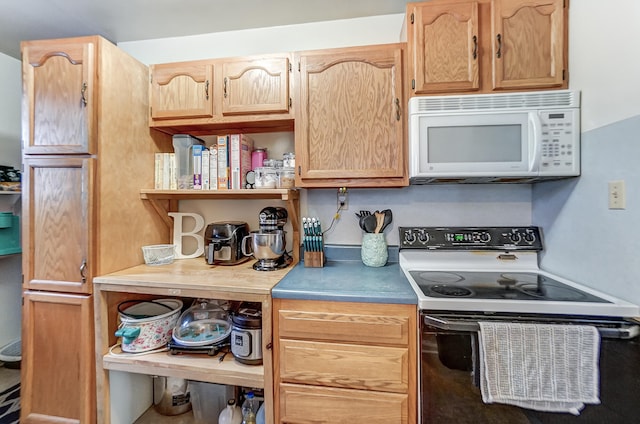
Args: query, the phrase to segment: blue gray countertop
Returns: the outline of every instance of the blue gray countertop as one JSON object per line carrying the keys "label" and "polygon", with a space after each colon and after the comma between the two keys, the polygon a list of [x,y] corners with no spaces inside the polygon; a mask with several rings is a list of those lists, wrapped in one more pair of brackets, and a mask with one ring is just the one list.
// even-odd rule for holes
{"label": "blue gray countertop", "polygon": [[389,260],[385,266],[379,267],[368,267],[363,264],[360,257],[360,246],[325,246],[327,261],[324,267],[320,268],[305,267],[303,262],[298,263],[272,290],[272,298],[379,303],[417,304],[417,298],[410,284],[400,268],[397,260],[398,254],[397,248],[389,248]]}

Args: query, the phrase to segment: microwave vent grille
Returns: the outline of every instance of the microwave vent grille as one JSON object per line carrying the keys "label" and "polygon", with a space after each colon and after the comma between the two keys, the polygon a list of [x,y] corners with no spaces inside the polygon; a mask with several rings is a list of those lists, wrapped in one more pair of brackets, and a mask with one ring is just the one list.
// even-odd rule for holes
{"label": "microwave vent grille", "polygon": [[411,102],[411,113],[454,111],[485,111],[506,109],[511,110],[523,110],[547,108],[578,108],[580,101],[579,91],[567,90],[555,90],[553,91],[546,91],[519,93],[475,95],[451,96],[430,96],[412,97]]}

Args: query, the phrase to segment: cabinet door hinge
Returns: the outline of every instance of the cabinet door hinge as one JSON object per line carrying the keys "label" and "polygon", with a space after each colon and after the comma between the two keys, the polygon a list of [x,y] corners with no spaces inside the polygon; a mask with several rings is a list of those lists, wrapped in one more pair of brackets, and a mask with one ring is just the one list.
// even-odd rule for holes
{"label": "cabinet door hinge", "polygon": [[566,79],[566,70],[563,69],[562,74],[562,80],[565,81]]}
{"label": "cabinet door hinge", "polygon": [[301,166],[298,166],[298,174],[300,177],[301,173]]}
{"label": "cabinet door hinge", "polygon": [[292,99],[290,96],[289,101],[289,108],[293,107],[292,106]]}
{"label": "cabinet door hinge", "polygon": [[412,79],[412,89],[415,90],[415,79]]}
{"label": "cabinet door hinge", "polygon": [[150,74],[150,84],[154,83],[153,82],[153,76],[154,75]]}
{"label": "cabinet door hinge", "polygon": [[300,72],[301,68],[301,64],[302,63],[298,62],[298,72]]}
{"label": "cabinet door hinge", "polygon": [[292,65],[293,64],[289,63],[289,72],[292,72]]}
{"label": "cabinet door hinge", "polygon": [[413,24],[414,24],[414,13],[411,13],[410,19],[410,23]]}

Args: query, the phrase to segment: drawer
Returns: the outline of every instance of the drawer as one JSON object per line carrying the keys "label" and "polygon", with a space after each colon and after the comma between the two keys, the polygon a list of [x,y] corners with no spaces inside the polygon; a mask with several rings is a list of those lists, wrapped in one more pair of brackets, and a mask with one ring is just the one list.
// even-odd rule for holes
{"label": "drawer", "polygon": [[348,424],[358,423],[377,424],[408,424],[408,399],[407,395],[332,388],[311,387],[289,384],[281,384],[279,387],[281,395],[280,399],[281,423]]}
{"label": "drawer", "polygon": [[319,340],[353,342],[372,344],[386,344],[402,346],[407,346],[409,342],[410,332],[416,332],[416,305],[391,305],[338,302],[280,300],[277,304],[277,330],[280,338],[295,338],[311,340]]}
{"label": "drawer", "polygon": [[396,347],[370,346],[280,339],[279,352],[279,373],[281,381],[326,386],[404,393],[408,392],[409,382],[409,349]]}

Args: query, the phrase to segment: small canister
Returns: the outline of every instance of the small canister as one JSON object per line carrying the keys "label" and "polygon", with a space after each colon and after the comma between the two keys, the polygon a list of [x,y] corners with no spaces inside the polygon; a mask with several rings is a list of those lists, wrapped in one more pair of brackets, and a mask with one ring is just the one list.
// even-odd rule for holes
{"label": "small canister", "polygon": [[263,363],[262,348],[262,325],[261,312],[258,308],[249,307],[241,307],[237,312],[232,315],[231,351],[236,361],[244,364],[255,365],[259,365]]}
{"label": "small canister", "polygon": [[277,188],[277,174],[275,168],[269,167],[259,167],[255,169],[255,188]]}
{"label": "small canister", "polygon": [[258,148],[254,150],[253,151],[251,157],[251,169],[254,170],[257,168],[262,167],[263,165],[264,160],[267,159],[267,153],[266,149],[262,148]]}
{"label": "small canister", "polygon": [[283,167],[286,168],[295,168],[295,153],[291,152],[289,152],[283,154]]}
{"label": "small canister", "polygon": [[295,185],[295,179],[294,168],[282,168],[278,170],[278,188],[293,188]]}

